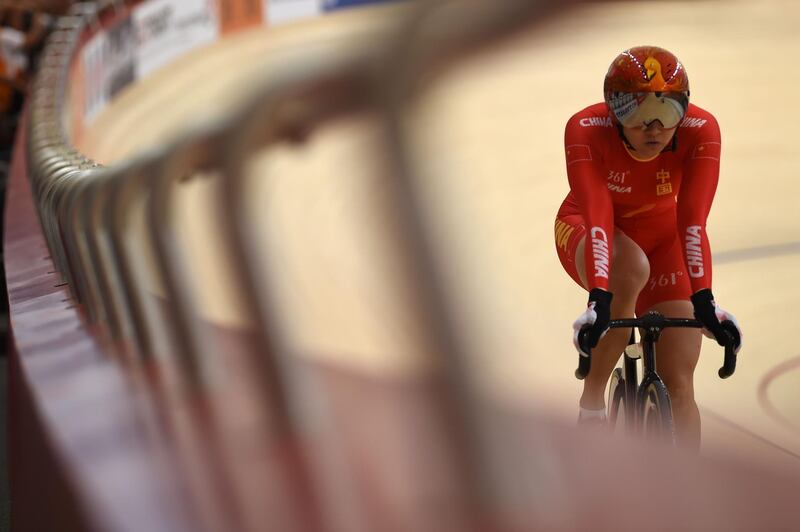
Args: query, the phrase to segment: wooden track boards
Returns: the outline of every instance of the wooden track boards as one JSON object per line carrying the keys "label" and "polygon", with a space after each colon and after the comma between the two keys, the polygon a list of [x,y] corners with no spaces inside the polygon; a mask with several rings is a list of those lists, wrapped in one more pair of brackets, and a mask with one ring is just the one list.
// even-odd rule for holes
{"label": "wooden track boards", "polygon": [[[563,126],[572,113],[599,100],[606,64],[621,48],[654,43],[672,50],[684,61],[692,82],[692,100],[718,116],[723,134],[722,176],[709,227],[716,259],[714,289],[719,302],[738,316],[746,335],[737,375],[724,382],[715,376],[722,352],[707,342],[696,376],[696,392],[705,423],[704,448],[800,471],[800,350],[790,334],[797,325],[800,224],[795,205],[800,191],[800,167],[792,125],[800,120],[796,89],[800,76],[791,62],[800,52],[795,26],[800,7],[794,0],[736,1],[621,2],[577,8],[546,26],[452,72],[447,81],[421,102],[413,121],[420,127],[415,146],[430,186],[431,210],[438,215],[439,251],[449,265],[459,319],[470,339],[489,390],[502,401],[538,405],[573,418],[580,386],[571,376],[576,361],[569,340],[571,323],[586,298],[561,269],[552,246],[553,216],[567,190],[563,159]],[[381,233],[371,223],[377,215],[372,199],[382,191],[372,175],[363,123],[356,119],[321,133],[302,153],[286,150],[258,163],[257,168],[271,173],[270,182],[252,189],[264,206],[258,220],[282,284],[286,326],[298,351],[377,374],[416,372],[423,366],[413,343],[413,321],[396,302],[402,291],[392,278],[391,252],[382,248]],[[348,12],[290,26],[246,33],[187,56],[168,69],[129,89],[91,124],[81,148],[91,157],[109,165],[171,137],[195,120],[226,113],[275,62],[290,59],[299,46],[354,46],[358,39],[388,26],[394,7]],[[205,292],[202,312],[213,321],[236,327],[248,320],[225,293],[224,275],[215,262],[213,229],[207,217],[195,215],[212,209],[212,188],[203,182],[185,187],[180,208],[187,218],[187,236],[203,266],[195,273],[218,292]]]}

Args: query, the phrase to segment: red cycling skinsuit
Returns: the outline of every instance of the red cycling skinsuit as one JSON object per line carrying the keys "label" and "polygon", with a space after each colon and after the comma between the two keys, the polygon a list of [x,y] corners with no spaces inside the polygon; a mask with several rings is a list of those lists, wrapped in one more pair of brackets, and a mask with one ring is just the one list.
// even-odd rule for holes
{"label": "red cycling skinsuit", "polygon": [[[655,158],[646,161],[636,158],[620,136],[605,103],[598,103],[574,115],[566,125],[565,140],[567,172],[571,190],[559,209],[555,224],[555,233],[558,256],[565,270],[582,287],[574,261],[585,260],[589,288],[608,289],[615,227],[638,244],[650,261],[650,278],[637,300],[636,311],[639,315],[661,301],[688,300],[692,293],[704,288],[711,288],[711,255],[705,225],[717,186],[720,163],[720,133],[716,119],[703,109],[690,104],[671,145]],[[585,257],[576,258],[576,247],[585,235]]]}

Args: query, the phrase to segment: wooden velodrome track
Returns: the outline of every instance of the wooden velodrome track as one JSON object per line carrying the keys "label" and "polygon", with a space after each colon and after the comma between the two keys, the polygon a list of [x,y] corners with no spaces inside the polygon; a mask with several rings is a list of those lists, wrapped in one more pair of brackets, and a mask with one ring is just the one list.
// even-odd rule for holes
{"label": "wooden velodrome track", "polygon": [[[718,302],[738,316],[746,336],[736,376],[724,382],[715,376],[722,352],[707,341],[696,375],[696,392],[704,423],[704,452],[732,455],[800,473],[800,349],[792,334],[798,323],[800,251],[800,220],[795,209],[800,190],[800,162],[791,125],[800,122],[800,102],[796,96],[800,75],[792,62],[800,53],[796,27],[800,6],[795,0],[622,2],[580,7],[489,54],[480,55],[456,70],[421,102],[415,117],[420,164],[430,179],[430,198],[439,215],[437,236],[456,283],[455,297],[490,393],[502,401],[536,405],[572,419],[581,385],[572,377],[576,358],[570,343],[571,322],[585,303],[585,294],[563,273],[554,251],[552,232],[554,214],[567,191],[562,144],[564,124],[572,113],[601,99],[602,78],[609,62],[623,47],[652,43],[671,49],[682,59],[691,77],[693,102],[717,115],[723,134],[722,175],[709,226],[715,258],[714,289]],[[321,132],[305,148],[282,150],[255,161],[253,174],[277,168],[268,182],[253,180],[253,204],[261,206],[257,220],[279,281],[284,324],[296,349],[357,370],[383,375],[414,373],[425,364],[414,344],[413,322],[403,313],[402,289],[392,281],[392,261],[375,226],[374,198],[381,192],[372,176],[368,125],[354,119]],[[374,34],[388,31],[400,5],[351,11],[287,26],[243,33],[189,55],[124,92],[90,124],[78,147],[100,163],[112,164],[174,137],[193,123],[229,112],[253,84],[249,82],[307,47],[359,47]],[[225,286],[225,271],[216,251],[211,186],[201,181],[184,185],[179,201],[187,239],[195,253],[203,316],[232,328],[247,325]]]}

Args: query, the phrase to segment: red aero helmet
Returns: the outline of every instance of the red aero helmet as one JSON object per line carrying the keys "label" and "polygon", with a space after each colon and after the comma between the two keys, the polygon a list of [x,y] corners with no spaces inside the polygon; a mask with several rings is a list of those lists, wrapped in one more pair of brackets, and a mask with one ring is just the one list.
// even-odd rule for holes
{"label": "red aero helmet", "polygon": [[652,46],[641,46],[626,50],[614,59],[605,77],[604,88],[605,99],[614,120],[626,127],[639,127],[648,125],[657,120],[666,128],[677,127],[687,111],[689,99],[689,83],[685,68],[675,55],[663,48]]}

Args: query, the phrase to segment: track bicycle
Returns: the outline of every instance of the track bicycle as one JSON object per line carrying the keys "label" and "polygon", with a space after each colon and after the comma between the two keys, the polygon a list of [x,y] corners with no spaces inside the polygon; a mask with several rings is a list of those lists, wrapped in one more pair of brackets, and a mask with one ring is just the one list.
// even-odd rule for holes
{"label": "track bicycle", "polygon": [[[668,318],[654,310],[638,318],[610,320],[609,328],[632,328],[630,341],[623,354],[623,367],[618,367],[613,371],[609,382],[607,407],[608,423],[613,431],[621,417],[625,420],[626,431],[631,434],[640,433],[648,439],[675,444],[674,424],[669,394],[666,386],[656,370],[656,345],[663,329],[672,327],[689,328],[702,328],[702,324],[695,319],[677,318]],[[735,336],[730,330],[736,326],[728,320],[721,323],[728,333],[729,340],[725,345],[723,366],[718,371],[719,378],[729,378],[735,371],[737,358]],[[579,332],[578,340],[583,352],[579,356],[579,365],[574,374],[581,380],[587,376],[591,368],[591,350],[586,344],[586,328]],[[640,381],[637,360],[642,360],[642,373]],[[641,341],[636,343],[636,328],[640,329]]]}

